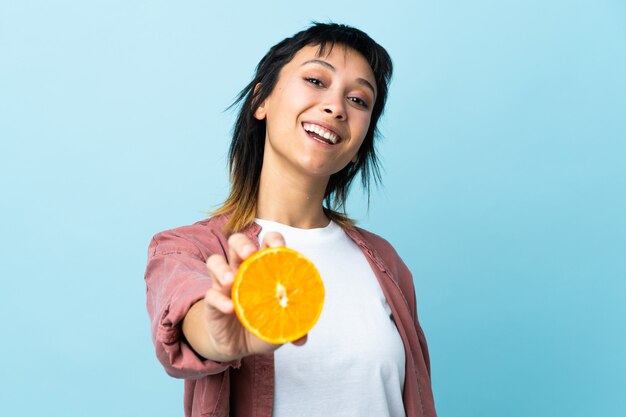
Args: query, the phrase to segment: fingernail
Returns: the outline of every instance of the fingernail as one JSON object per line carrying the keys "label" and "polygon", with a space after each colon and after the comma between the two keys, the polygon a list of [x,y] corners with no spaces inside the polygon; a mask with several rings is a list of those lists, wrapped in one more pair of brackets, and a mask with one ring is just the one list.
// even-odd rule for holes
{"label": "fingernail", "polygon": [[225,272],[223,276],[223,280],[225,284],[229,284],[233,282],[234,278],[234,274],[232,272],[228,271],[229,272]]}

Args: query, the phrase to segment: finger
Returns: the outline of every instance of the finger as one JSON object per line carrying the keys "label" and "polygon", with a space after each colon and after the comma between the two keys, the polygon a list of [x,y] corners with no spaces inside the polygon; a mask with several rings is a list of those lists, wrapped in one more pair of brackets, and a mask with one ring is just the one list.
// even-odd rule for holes
{"label": "finger", "polygon": [[234,279],[234,273],[230,265],[226,261],[224,257],[220,255],[214,254],[209,257],[206,262],[207,268],[213,282],[213,288],[214,288],[225,294],[229,293]]}
{"label": "finger", "polygon": [[232,269],[236,271],[243,260],[244,260],[257,250],[257,246],[245,235],[241,233],[235,233],[229,237],[228,241],[229,251],[229,263]]}
{"label": "finger", "polygon": [[204,299],[206,307],[215,309],[224,314],[231,314],[234,312],[234,308],[232,300],[227,296],[223,294],[215,289],[211,288],[207,292]]}
{"label": "finger", "polygon": [[297,346],[301,346],[305,344],[307,341],[308,335],[305,335],[299,339],[296,340],[292,342],[291,343]]}
{"label": "finger", "polygon": [[286,246],[285,240],[281,233],[275,232],[268,232],[264,237],[261,246],[262,249],[270,247]]}

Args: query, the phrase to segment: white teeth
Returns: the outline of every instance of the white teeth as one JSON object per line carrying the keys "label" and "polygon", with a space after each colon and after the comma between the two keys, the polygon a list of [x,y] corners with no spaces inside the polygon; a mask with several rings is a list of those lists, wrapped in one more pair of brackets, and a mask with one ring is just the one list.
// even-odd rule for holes
{"label": "white teeth", "polygon": [[330,141],[331,143],[336,144],[338,140],[338,136],[333,132],[326,129],[318,125],[307,123],[303,124],[303,126],[306,131],[313,132],[326,139]]}

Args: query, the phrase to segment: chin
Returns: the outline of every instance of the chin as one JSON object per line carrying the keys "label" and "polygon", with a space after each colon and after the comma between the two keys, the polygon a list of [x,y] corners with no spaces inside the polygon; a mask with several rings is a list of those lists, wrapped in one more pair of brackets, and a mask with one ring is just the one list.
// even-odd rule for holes
{"label": "chin", "polygon": [[331,172],[330,172],[328,168],[322,167],[318,167],[304,166],[301,168],[301,172],[306,175],[311,177],[320,178],[328,177],[333,173]]}

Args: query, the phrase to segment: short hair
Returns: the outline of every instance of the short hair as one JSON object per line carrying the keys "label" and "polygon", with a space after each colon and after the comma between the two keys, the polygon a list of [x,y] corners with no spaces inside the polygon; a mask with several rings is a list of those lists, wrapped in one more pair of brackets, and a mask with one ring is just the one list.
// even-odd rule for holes
{"label": "short hair", "polygon": [[318,57],[331,52],[335,45],[339,45],[355,50],[365,58],[373,72],[378,93],[372,111],[369,128],[357,154],[356,162],[350,163],[338,172],[331,175],[324,196],[324,211],[328,217],[346,227],[353,227],[355,222],[346,215],[345,207],[349,189],[356,175],[361,173],[361,182],[369,197],[371,181],[381,183],[380,163],[375,151],[375,138],[379,136],[377,123],[384,110],[393,69],[391,58],[386,50],[361,30],[343,24],[314,22],[310,27],[274,45],[261,60],[257,66],[253,79],[238,95],[235,101],[230,107],[241,104],[240,110],[234,126],[233,136],[228,155],[231,186],[230,194],[221,207],[211,214],[231,213],[231,217],[226,227],[227,231],[237,232],[254,222],[264,150],[266,128],[265,120],[259,120],[254,117],[255,112],[272,92],[278,80],[281,69],[292,60],[296,53],[306,46],[319,46]]}

